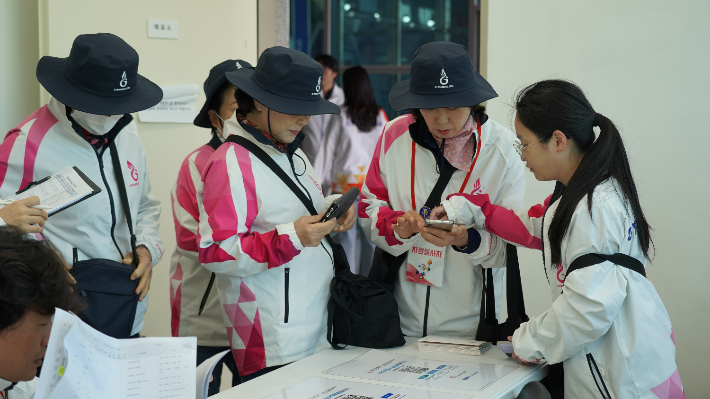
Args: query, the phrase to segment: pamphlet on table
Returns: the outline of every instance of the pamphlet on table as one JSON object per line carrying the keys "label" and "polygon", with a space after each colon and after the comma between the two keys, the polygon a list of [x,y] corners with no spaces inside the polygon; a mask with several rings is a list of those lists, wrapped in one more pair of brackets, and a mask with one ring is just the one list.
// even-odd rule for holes
{"label": "pamphlet on table", "polygon": [[464,338],[436,336],[427,336],[418,340],[418,350],[424,352],[438,352],[478,356],[482,355],[492,347],[491,342],[480,341]]}
{"label": "pamphlet on table", "polygon": [[326,374],[412,385],[472,391],[478,391],[483,389],[518,368],[518,366],[483,363],[466,363],[424,359],[413,356],[402,355],[386,351],[372,349],[351,361],[335,367],[325,372]]}
{"label": "pamphlet on table", "polygon": [[266,399],[373,399],[377,398],[398,399],[439,399],[444,397],[448,399],[467,399],[471,395],[463,394],[457,394],[428,391],[371,384],[337,380],[319,377],[312,377],[280,392],[267,397]]}
{"label": "pamphlet on table", "polygon": [[[98,332],[83,322],[75,315],[56,309],[52,328],[35,399],[62,399],[129,398],[140,397],[156,399],[196,399],[196,337],[167,338],[115,339]],[[198,399],[205,397],[197,394]]]}

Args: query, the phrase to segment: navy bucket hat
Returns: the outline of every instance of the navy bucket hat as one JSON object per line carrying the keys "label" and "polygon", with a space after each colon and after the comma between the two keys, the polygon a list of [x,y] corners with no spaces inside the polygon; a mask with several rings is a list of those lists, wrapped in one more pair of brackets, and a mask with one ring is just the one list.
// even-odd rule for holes
{"label": "navy bucket hat", "polygon": [[138,73],[139,58],[137,52],[121,38],[109,33],[79,35],[74,41],[68,58],[61,58],[46,56],[42,57],[37,65],[36,74],[38,80],[51,95],[65,105],[83,112],[99,115],[118,115],[140,111],[152,107],[161,101],[163,96],[162,90],[155,84]]}
{"label": "navy bucket hat", "polygon": [[463,107],[474,106],[498,96],[490,84],[474,70],[470,56],[464,46],[450,42],[431,42],[420,47],[413,56],[410,73],[411,79],[395,84],[389,94],[389,100],[392,107],[398,111],[406,109],[427,109],[451,107]]}
{"label": "navy bucket hat", "polygon": [[227,60],[213,67],[204,83],[203,87],[206,97],[205,103],[193,122],[194,125],[205,128],[211,128],[213,127],[208,114],[210,104],[214,96],[220,94],[218,91],[224,84],[229,83],[225,75],[228,72],[245,68],[253,69],[252,65],[246,61],[240,60]]}
{"label": "navy bucket hat", "polygon": [[285,114],[294,115],[340,114],[340,107],[321,97],[320,93],[323,73],[323,67],[311,57],[297,50],[276,46],[265,50],[259,59],[257,65],[253,70],[245,68],[226,73],[226,79],[260,103],[272,110]]}

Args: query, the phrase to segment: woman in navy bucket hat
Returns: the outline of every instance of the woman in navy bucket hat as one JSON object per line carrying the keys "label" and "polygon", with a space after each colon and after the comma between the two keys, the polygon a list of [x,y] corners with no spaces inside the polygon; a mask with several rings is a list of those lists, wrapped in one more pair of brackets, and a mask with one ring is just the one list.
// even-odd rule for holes
{"label": "woman in navy bucket hat", "polygon": [[[225,73],[244,68],[252,68],[251,64],[243,60],[230,59],[213,66],[203,86],[206,98],[203,106],[193,122],[195,126],[210,129],[213,137],[208,142],[190,153],[182,162],[176,183],[171,193],[171,201],[174,218],[177,245],[170,264],[170,284],[171,322],[172,335],[177,337],[197,336],[197,364],[229,348],[229,343],[222,316],[222,312],[215,284],[215,275],[201,266],[198,256],[197,241],[197,233],[199,221],[199,210],[196,190],[200,182],[200,177],[210,156],[224,143],[230,128],[224,121],[230,121],[238,106],[234,95],[236,87],[227,80]],[[240,377],[232,356],[224,356],[214,368],[214,380],[209,383],[209,396],[219,392],[222,369],[225,363],[232,373],[232,387],[240,383]]]}
{"label": "woman in navy bucket hat", "polygon": [[[411,66],[410,80],[397,83],[390,92],[390,103],[396,110],[411,109],[411,113],[396,118],[385,126],[366,177],[358,208],[360,225],[375,245],[392,257],[389,268],[398,268],[394,286],[394,294],[398,302],[403,334],[410,336],[442,335],[475,338],[478,328],[485,269],[493,269],[497,316],[503,291],[503,273],[501,269],[506,263],[506,244],[480,226],[455,226],[450,232],[423,225],[429,211],[449,195],[458,192],[487,194],[498,203],[522,204],[525,184],[524,169],[513,148],[515,136],[506,128],[488,118],[480,104],[497,96],[491,85],[474,70],[465,46],[448,42],[434,42],[423,45],[415,52]],[[429,198],[437,182],[450,176],[440,198]]]}
{"label": "woman in navy bucket hat", "polygon": [[216,274],[216,284],[233,355],[243,382],[329,347],[326,337],[328,286],[333,275],[333,250],[323,237],[333,231],[346,231],[353,227],[356,218],[354,206],[337,221],[318,222],[329,205],[337,196],[324,197],[311,164],[298,147],[303,139],[302,128],[313,114],[340,113],[340,108],[320,96],[323,68],[312,58],[298,51],[274,46],[264,51],[253,70],[245,68],[225,73],[227,79],[237,87],[236,96],[239,108],[235,117],[226,121],[227,133],[248,141],[266,153],[311,200],[320,216],[311,216],[306,207],[273,171],[245,147],[228,139],[207,161],[198,190],[199,216],[199,259],[203,266]]}
{"label": "woman in navy bucket hat", "polygon": [[73,44],[68,58],[42,57],[37,66],[37,78],[52,96],[49,103],[36,111],[8,133],[0,146],[0,197],[5,198],[32,182],[53,174],[68,166],[76,166],[101,189],[100,193],[54,215],[45,222],[43,235],[54,245],[66,262],[101,258],[131,264],[133,257],[128,229],[108,146],[114,142],[122,167],[122,173],[137,241],[138,265],[130,279],[141,279],[136,291],[139,301],[130,335],[137,336],[143,325],[143,316],[147,308],[152,269],[161,259],[164,249],[158,233],[158,227],[161,204],[151,193],[146,152],[130,113],[151,107],[162,99],[162,89],[138,74],[138,53],[119,37],[106,33],[79,35]]}

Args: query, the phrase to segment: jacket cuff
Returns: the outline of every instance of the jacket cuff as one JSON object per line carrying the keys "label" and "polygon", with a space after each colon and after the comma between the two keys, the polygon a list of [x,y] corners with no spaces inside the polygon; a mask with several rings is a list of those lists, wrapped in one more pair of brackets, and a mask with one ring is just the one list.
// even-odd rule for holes
{"label": "jacket cuff", "polygon": [[455,251],[466,254],[471,254],[478,250],[480,246],[482,239],[480,232],[474,228],[467,229],[468,237],[468,241],[465,247],[461,248],[453,244],[452,247]]}
{"label": "jacket cuff", "polygon": [[327,210],[332,204],[335,200],[342,196],[342,194],[333,194],[326,197],[325,198],[325,209]]}
{"label": "jacket cuff", "polygon": [[470,258],[474,259],[478,259],[486,257],[491,255],[496,246],[495,239],[494,235],[485,230],[481,229],[474,229],[479,233],[480,237],[480,244],[477,249],[470,253]]}
{"label": "jacket cuff", "polygon": [[448,219],[454,221],[454,223],[457,223],[457,213],[453,206],[449,200],[446,200],[442,202],[442,206],[443,206],[446,212]]}
{"label": "jacket cuff", "polygon": [[301,242],[295,230],[294,224],[292,221],[291,223],[283,224],[276,225],[276,230],[279,235],[288,235],[289,239],[296,250],[300,251],[304,249],[304,247]]}
{"label": "jacket cuff", "polygon": [[149,252],[151,256],[151,266],[156,266],[160,261],[162,257],[164,250],[156,243],[152,243],[148,240],[141,236],[138,236],[136,242],[136,248],[142,246],[146,248]]}
{"label": "jacket cuff", "polygon": [[406,239],[399,236],[397,232],[393,229],[392,230],[396,239],[402,243],[399,245],[403,245],[407,246],[410,244],[412,244],[419,239],[420,235],[419,233],[414,233],[411,237]]}

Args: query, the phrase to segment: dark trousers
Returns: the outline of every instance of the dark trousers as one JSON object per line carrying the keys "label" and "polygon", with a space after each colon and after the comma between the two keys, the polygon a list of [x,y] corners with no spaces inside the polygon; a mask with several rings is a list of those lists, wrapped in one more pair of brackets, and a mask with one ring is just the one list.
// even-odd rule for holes
{"label": "dark trousers", "polygon": [[278,365],[280,366],[276,366],[268,367],[253,373],[246,376],[242,377],[242,382],[246,382],[253,379],[266,374],[270,372],[280,368],[284,366],[285,365]]}
{"label": "dark trousers", "polygon": [[[241,380],[231,351],[225,355],[216,365],[213,372],[213,380],[209,383],[208,394],[210,396],[217,394],[220,390],[222,370],[225,364],[232,374],[232,387],[240,384]],[[197,346],[197,366],[209,358],[225,350],[229,350],[231,348],[228,347]]]}
{"label": "dark trousers", "polygon": [[564,373],[563,362],[555,364],[549,365],[548,372],[548,376],[544,378],[541,382],[547,389],[550,394],[552,399],[564,399]]}

